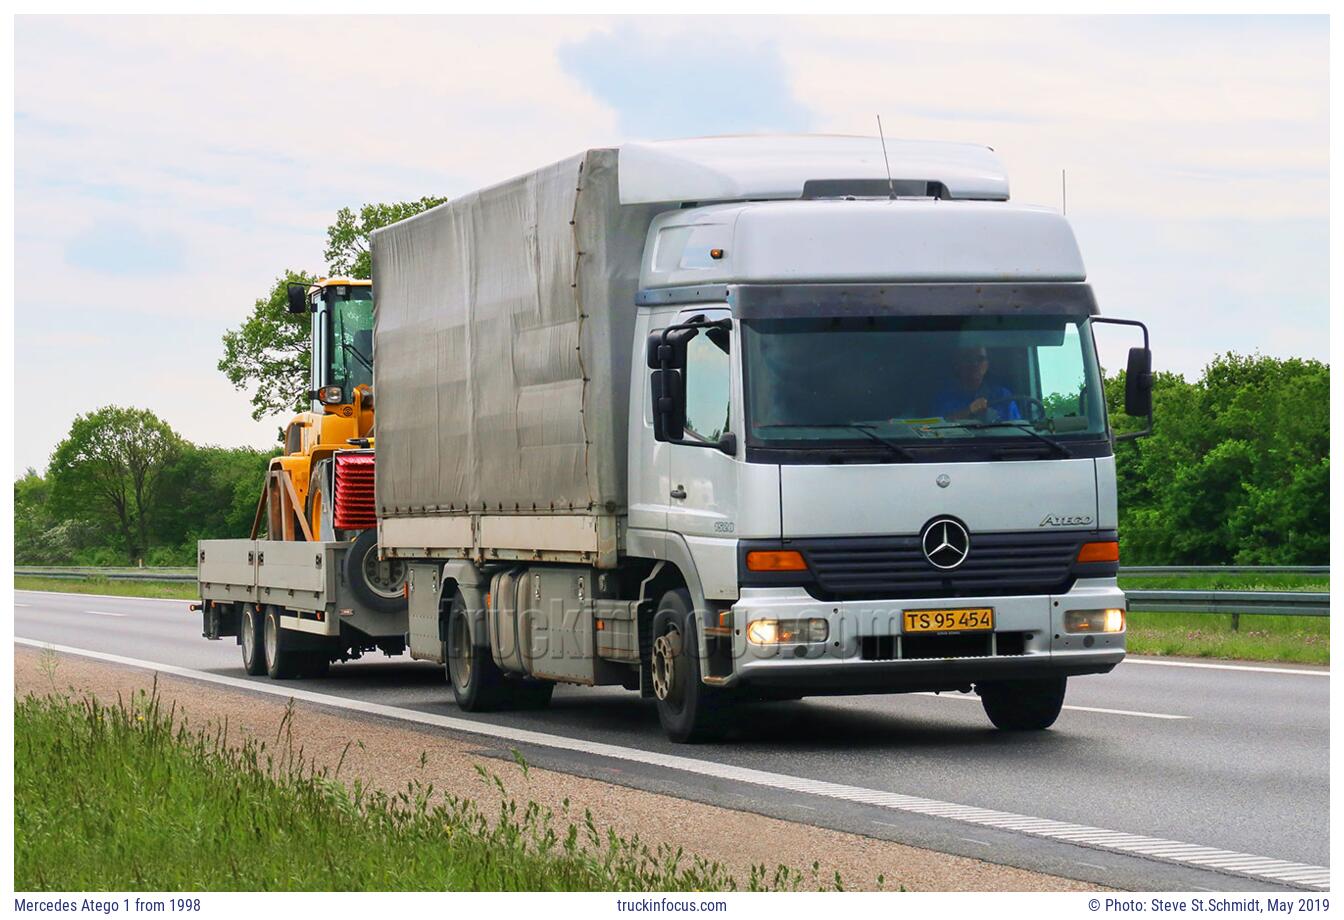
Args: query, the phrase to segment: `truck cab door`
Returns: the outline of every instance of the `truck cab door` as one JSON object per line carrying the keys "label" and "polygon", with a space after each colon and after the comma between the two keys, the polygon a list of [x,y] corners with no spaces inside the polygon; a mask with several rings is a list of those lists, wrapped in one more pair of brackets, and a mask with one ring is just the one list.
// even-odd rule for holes
{"label": "truck cab door", "polygon": [[[707,597],[736,597],[736,515],[738,508],[738,460],[714,446],[694,446],[673,443],[665,445],[670,455],[670,481],[667,529],[682,536],[690,549]],[[733,430],[742,413],[734,410],[740,398],[733,399],[736,360],[732,346],[735,336],[724,330],[702,331],[688,342],[685,371],[686,413],[685,440],[714,445],[722,435]],[[727,309],[699,308],[676,317],[679,323],[699,314],[710,320],[730,316]]]}

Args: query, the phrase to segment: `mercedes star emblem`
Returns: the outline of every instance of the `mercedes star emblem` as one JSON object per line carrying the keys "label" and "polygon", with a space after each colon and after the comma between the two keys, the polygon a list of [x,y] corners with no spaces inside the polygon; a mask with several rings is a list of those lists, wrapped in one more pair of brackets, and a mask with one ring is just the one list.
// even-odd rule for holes
{"label": "mercedes star emblem", "polygon": [[970,546],[969,534],[964,526],[955,519],[943,517],[935,519],[927,525],[922,534],[921,541],[923,551],[930,564],[940,569],[949,570],[958,567],[967,557]]}
{"label": "mercedes star emblem", "polygon": [[951,483],[950,477],[946,474],[939,474],[936,479],[936,484],[941,488],[947,488]]}

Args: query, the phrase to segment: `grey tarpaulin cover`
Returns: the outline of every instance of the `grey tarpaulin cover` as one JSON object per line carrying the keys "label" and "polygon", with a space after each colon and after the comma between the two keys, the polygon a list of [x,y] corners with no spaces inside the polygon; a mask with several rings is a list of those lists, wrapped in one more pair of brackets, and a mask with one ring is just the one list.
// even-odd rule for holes
{"label": "grey tarpaulin cover", "polygon": [[617,189],[617,150],[596,149],[499,185],[458,199],[376,232],[371,243],[375,300],[376,495],[380,518],[477,512],[537,514],[624,514],[626,503],[626,438],[630,361],[640,258],[654,206],[620,206]]}

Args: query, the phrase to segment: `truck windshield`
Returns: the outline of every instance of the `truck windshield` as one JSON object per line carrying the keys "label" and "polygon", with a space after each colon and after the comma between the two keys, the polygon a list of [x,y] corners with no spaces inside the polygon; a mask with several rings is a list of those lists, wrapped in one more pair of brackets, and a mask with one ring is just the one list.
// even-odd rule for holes
{"label": "truck windshield", "polygon": [[349,286],[344,296],[334,289],[327,292],[330,299],[330,342],[331,368],[330,385],[342,386],[344,395],[343,402],[352,402],[355,388],[360,385],[372,385],[372,340],[373,312],[372,289],[367,286]]}
{"label": "truck windshield", "polygon": [[1081,318],[1045,316],[919,317],[749,318],[742,322],[749,446],[795,448],[863,445],[871,449],[876,439],[898,446],[897,458],[909,448],[1014,439],[1066,454],[1069,441],[1095,440],[1105,434],[1104,404],[1091,334]]}

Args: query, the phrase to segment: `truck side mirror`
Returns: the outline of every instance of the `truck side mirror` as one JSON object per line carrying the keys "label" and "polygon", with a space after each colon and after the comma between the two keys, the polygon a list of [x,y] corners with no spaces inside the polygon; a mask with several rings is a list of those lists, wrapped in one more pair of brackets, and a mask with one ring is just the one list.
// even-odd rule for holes
{"label": "truck side mirror", "polygon": [[304,314],[310,312],[307,300],[307,284],[296,282],[289,282],[286,290],[287,298],[286,311],[291,314]]}
{"label": "truck side mirror", "polygon": [[1126,373],[1125,396],[1124,402],[1126,414],[1137,417],[1150,417],[1152,413],[1152,391],[1153,379],[1151,369],[1151,351],[1146,347],[1134,347],[1129,350]]}
{"label": "truck side mirror", "polygon": [[680,370],[670,369],[654,371],[651,376],[651,392],[655,441],[680,441],[685,435],[685,385],[684,378]]}

